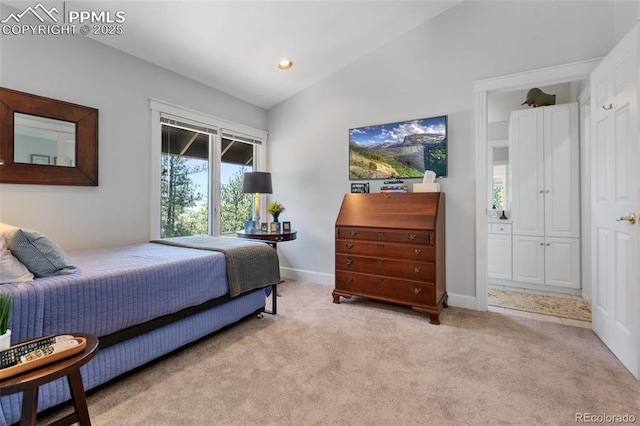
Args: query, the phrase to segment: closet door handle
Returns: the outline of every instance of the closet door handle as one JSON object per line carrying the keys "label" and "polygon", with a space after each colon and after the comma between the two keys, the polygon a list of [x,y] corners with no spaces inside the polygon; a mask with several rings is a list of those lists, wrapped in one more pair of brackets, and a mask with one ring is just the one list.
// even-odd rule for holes
{"label": "closet door handle", "polygon": [[610,110],[612,109],[612,105],[611,102],[608,106],[608,107],[603,105],[602,108],[605,110]]}

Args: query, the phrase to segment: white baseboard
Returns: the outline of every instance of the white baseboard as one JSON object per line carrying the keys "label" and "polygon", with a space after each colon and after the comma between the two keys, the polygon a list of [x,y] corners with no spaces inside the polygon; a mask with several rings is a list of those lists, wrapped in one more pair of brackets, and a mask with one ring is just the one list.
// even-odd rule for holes
{"label": "white baseboard", "polygon": [[335,274],[329,274],[312,271],[298,269],[280,266],[281,277],[286,278],[326,285],[330,285],[331,286],[335,285]]}
{"label": "white baseboard", "polygon": [[[335,275],[331,274],[321,273],[313,271],[303,270],[281,266],[280,271],[282,278],[286,278],[326,285],[335,286]],[[448,303],[450,306],[476,310],[476,297],[449,293],[448,296]]]}
{"label": "white baseboard", "polygon": [[469,309],[476,310],[476,298],[472,296],[461,295],[457,294],[448,293],[448,305],[450,306]]}

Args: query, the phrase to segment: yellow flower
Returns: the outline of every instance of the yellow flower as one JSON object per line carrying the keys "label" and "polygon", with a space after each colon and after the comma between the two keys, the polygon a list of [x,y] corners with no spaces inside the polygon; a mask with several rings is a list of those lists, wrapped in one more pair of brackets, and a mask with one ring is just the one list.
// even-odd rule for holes
{"label": "yellow flower", "polygon": [[274,214],[281,213],[285,211],[285,207],[277,201],[273,201],[268,204],[267,208],[267,212],[270,214]]}

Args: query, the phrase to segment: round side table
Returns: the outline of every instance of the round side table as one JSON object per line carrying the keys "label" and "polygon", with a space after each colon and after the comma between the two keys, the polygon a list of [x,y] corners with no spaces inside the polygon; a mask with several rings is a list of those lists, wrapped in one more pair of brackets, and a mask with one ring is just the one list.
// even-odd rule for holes
{"label": "round side table", "polygon": [[69,425],[77,422],[82,426],[91,426],[80,368],[92,359],[98,347],[98,339],[92,335],[80,333],[73,333],[77,337],[84,337],[87,341],[85,348],[77,354],[9,378],[0,382],[0,394],[5,395],[19,392],[23,392],[23,399],[20,425],[35,426],[37,417],[38,390],[40,386],[64,376],[67,376],[73,402],[75,408],[75,412],[55,422],[54,425]]}

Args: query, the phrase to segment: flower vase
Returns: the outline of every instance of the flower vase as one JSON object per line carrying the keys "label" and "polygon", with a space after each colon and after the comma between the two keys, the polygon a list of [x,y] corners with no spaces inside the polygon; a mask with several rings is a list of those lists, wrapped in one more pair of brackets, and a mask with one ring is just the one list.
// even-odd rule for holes
{"label": "flower vase", "polygon": [[271,215],[273,216],[273,222],[278,222],[278,220],[280,213],[275,213]]}
{"label": "flower vase", "polygon": [[5,334],[0,335],[0,350],[5,350],[10,348],[11,344],[11,331],[9,328]]}

